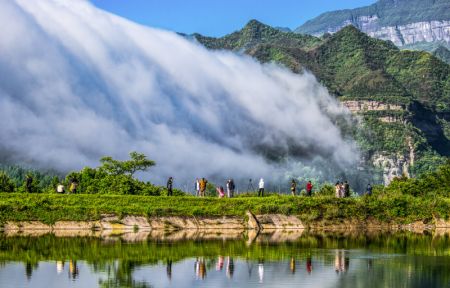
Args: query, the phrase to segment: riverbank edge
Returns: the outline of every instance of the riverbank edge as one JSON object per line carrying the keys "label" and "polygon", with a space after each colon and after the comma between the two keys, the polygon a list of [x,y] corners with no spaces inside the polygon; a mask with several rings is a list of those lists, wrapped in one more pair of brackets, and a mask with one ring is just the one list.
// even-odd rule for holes
{"label": "riverbank edge", "polygon": [[73,230],[110,231],[124,232],[129,231],[144,231],[161,230],[166,231],[189,230],[213,230],[217,231],[228,230],[244,231],[249,230],[259,231],[270,230],[374,230],[378,229],[387,230],[402,230],[419,231],[432,230],[442,228],[450,228],[450,220],[445,220],[436,218],[429,222],[422,221],[406,224],[386,223],[375,220],[367,220],[363,221],[355,220],[345,220],[337,222],[329,221],[314,221],[307,223],[302,222],[299,217],[291,215],[273,214],[255,215],[248,210],[245,217],[233,216],[212,217],[174,216],[149,217],[128,215],[121,218],[113,214],[106,214],[102,215],[100,220],[90,221],[57,221],[53,224],[46,224],[40,221],[7,221],[0,227],[0,231],[7,232],[15,232],[37,230],[49,232],[64,230]]}

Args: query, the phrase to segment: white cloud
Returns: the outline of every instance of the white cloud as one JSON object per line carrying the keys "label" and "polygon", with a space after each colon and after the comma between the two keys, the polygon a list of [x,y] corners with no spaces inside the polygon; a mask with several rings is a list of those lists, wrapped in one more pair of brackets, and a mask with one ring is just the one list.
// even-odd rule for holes
{"label": "white cloud", "polygon": [[99,10],[86,1],[66,0],[31,1],[18,0],[14,1],[0,1],[0,27],[2,27],[0,48],[0,150],[14,153],[8,156],[18,161],[26,161],[61,170],[78,169],[86,165],[97,165],[98,158],[106,154],[125,159],[130,151],[136,150],[145,153],[158,164],[152,171],[152,180],[160,181],[170,175],[186,180],[201,176],[234,177],[267,177],[273,175],[275,167],[262,154],[274,151],[281,156],[306,157],[321,157],[343,166],[353,163],[358,157],[352,142],[344,141],[331,117],[347,113],[310,74],[296,75],[274,65],[261,65],[252,59],[224,52],[212,52],[173,33],[141,26]]}

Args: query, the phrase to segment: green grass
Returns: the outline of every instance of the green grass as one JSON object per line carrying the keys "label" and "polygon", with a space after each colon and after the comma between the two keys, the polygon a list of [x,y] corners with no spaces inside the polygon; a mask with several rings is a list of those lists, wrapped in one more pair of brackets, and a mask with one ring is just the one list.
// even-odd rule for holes
{"label": "green grass", "polygon": [[40,221],[50,224],[60,220],[75,221],[98,220],[102,214],[115,214],[121,217],[128,215],[133,215],[149,217],[156,216],[208,216],[212,217],[221,216],[244,216],[246,211],[250,210],[255,214],[275,214],[296,215],[305,222],[321,221],[338,222],[344,220],[359,220],[374,219],[384,222],[409,223],[420,220],[430,221],[435,217],[448,218],[450,211],[450,200],[446,198],[416,197],[407,195],[362,197],[343,199],[337,199],[331,196],[302,197],[282,196],[273,196],[261,198],[253,197],[241,197],[230,199],[206,198],[198,198],[190,196],[171,197],[159,196],[89,195],[26,194],[19,193],[2,193],[0,201],[0,222],[13,221]]}

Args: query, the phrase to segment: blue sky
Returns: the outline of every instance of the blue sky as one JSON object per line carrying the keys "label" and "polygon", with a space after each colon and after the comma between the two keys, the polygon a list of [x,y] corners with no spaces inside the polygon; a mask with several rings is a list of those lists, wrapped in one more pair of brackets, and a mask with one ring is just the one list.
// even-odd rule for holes
{"label": "blue sky", "polygon": [[210,36],[221,36],[237,30],[243,26],[251,19],[256,19],[267,24],[274,26],[288,27],[292,29],[297,27],[306,21],[324,12],[340,9],[354,8],[371,4],[376,0],[247,0],[90,0],[98,7],[142,24],[189,34],[195,32]]}

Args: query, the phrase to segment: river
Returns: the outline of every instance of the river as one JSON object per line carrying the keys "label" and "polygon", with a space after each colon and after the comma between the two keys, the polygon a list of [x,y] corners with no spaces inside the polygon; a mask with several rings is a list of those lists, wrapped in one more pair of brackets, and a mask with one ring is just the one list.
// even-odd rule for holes
{"label": "river", "polygon": [[300,231],[235,234],[237,233],[180,231],[171,233],[163,232],[135,232],[123,234],[105,234],[90,232],[57,235],[36,233],[0,234],[0,288],[32,287],[209,287],[450,287],[450,240],[445,230],[426,233],[373,231],[369,232],[310,232]]}

